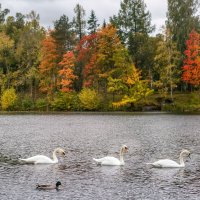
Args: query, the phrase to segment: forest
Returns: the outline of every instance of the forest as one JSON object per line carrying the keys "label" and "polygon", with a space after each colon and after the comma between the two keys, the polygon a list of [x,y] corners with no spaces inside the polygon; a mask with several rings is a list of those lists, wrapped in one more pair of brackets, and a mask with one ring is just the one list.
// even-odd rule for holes
{"label": "forest", "polygon": [[18,13],[14,16],[9,15],[10,11],[0,4],[0,111],[152,111],[156,110],[180,112],[200,112],[200,20],[198,14],[200,0],[167,0],[168,7],[166,15],[167,19],[159,34],[152,36],[155,28],[151,21],[151,14],[148,10],[143,0],[121,0],[120,7],[117,15],[110,16],[109,20],[100,24],[93,9],[86,19],[86,10],[78,3],[74,9],[74,16],[71,21],[65,13],[53,22],[53,28],[45,28],[40,25],[40,16],[34,10],[27,14]]}

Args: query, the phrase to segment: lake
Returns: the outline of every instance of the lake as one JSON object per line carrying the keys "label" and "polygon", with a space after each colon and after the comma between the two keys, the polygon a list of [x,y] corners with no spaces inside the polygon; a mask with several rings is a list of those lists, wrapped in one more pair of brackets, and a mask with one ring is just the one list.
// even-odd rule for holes
{"label": "lake", "polygon": [[[160,113],[138,114],[119,114],[121,113],[109,114],[100,113],[74,114],[32,114],[0,115],[0,200],[27,200],[31,199],[70,200],[112,200],[125,199],[148,200],[195,200],[199,199],[200,189],[200,115],[177,115]],[[18,161],[19,158],[25,158],[39,154],[41,154],[52,157],[53,149],[60,147],[66,150],[66,156],[60,159],[59,164],[49,165],[37,165],[23,164]],[[186,159],[186,164],[185,168],[179,169],[157,169],[145,164],[163,158],[170,158],[179,162],[179,154],[182,149],[187,149],[191,151],[191,159]],[[118,157],[120,148],[122,144],[126,144],[129,148],[129,152],[124,156],[125,166],[98,166],[93,162],[92,158],[99,158],[108,155]],[[36,184],[54,184],[59,180],[62,184],[62,188],[58,191],[54,190],[50,191],[39,191],[35,189]]]}

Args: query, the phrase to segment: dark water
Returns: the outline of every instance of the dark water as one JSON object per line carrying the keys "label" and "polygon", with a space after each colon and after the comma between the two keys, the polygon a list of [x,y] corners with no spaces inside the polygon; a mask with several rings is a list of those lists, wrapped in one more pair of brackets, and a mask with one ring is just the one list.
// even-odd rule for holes
{"label": "dark water", "polygon": [[[76,114],[67,115],[0,115],[0,200],[13,200],[46,199],[55,200],[79,200],[108,200],[128,199],[145,200],[195,200],[200,199],[200,115],[174,115],[166,114],[130,115]],[[59,164],[51,165],[27,165],[21,164],[17,161],[20,156],[24,158],[39,154],[43,154],[51,157],[52,151],[57,147],[63,147],[67,152],[66,156]],[[191,159],[186,161],[186,167],[183,169],[156,169],[148,167],[145,163],[154,161],[160,158],[171,158],[178,161],[179,153],[184,148],[188,149],[192,152]],[[118,156],[119,149],[122,144],[126,144],[129,148],[129,152],[125,157],[125,166],[117,167],[96,166],[92,160],[93,157],[97,158],[108,155]],[[59,191],[39,191],[34,188],[37,183],[54,183],[59,180],[62,184],[62,189]]]}

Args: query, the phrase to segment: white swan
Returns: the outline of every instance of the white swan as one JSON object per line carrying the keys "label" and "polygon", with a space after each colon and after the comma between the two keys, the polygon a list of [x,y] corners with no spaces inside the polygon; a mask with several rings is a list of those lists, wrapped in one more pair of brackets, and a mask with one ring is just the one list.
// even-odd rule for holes
{"label": "white swan", "polygon": [[97,164],[102,165],[109,165],[114,166],[119,165],[123,165],[125,164],[123,158],[123,154],[127,152],[128,152],[128,147],[125,145],[123,145],[120,150],[120,159],[118,159],[114,157],[108,156],[98,159],[93,158],[93,159]]}
{"label": "white swan", "polygon": [[19,159],[22,161],[27,163],[38,164],[51,164],[58,163],[58,159],[56,155],[57,154],[63,155],[63,156],[65,155],[65,151],[64,150],[60,148],[56,148],[53,152],[53,159],[50,158],[46,156],[42,155],[37,155],[29,158],[23,159]]}
{"label": "white swan", "polygon": [[182,159],[186,156],[190,157],[190,152],[187,150],[182,150],[180,154],[180,164],[172,160],[168,159],[162,159],[152,163],[146,163],[152,165],[153,167],[162,168],[174,168],[185,167],[184,159]]}

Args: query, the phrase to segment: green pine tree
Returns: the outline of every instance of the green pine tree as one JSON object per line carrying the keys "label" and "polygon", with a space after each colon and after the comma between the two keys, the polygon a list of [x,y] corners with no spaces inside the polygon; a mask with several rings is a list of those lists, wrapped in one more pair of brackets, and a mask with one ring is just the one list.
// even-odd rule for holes
{"label": "green pine tree", "polygon": [[88,30],[90,34],[95,33],[96,33],[96,29],[97,30],[99,26],[97,18],[95,14],[94,10],[92,10],[90,16],[90,17],[87,22],[88,26]]}

